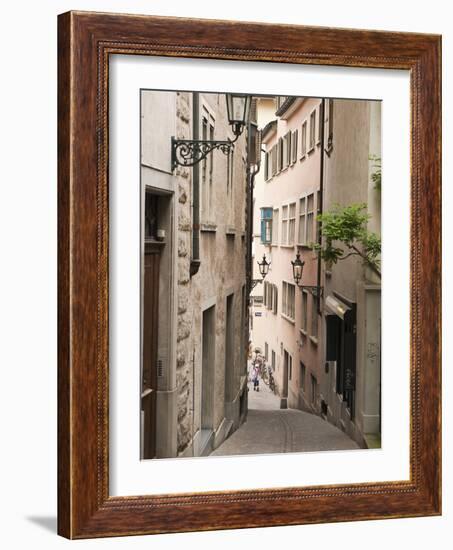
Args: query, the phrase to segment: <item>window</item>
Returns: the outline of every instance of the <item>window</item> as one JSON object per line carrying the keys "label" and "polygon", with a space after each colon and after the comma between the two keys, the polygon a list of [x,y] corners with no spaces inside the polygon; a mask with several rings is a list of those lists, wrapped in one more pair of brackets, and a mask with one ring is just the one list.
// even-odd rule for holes
{"label": "window", "polygon": [[281,244],[286,245],[288,242],[288,212],[289,210],[288,205],[284,205],[286,206],[282,206],[282,227]]}
{"label": "window", "polygon": [[321,116],[321,103],[318,108],[318,117],[317,136],[317,144],[319,145],[321,142],[322,133],[323,123]]}
{"label": "window", "polygon": [[314,214],[314,195],[313,193],[307,196],[307,205],[306,218],[307,222],[306,233],[306,243],[309,244],[313,242],[313,236]]}
{"label": "window", "polygon": [[266,244],[271,243],[272,239],[272,217],[273,209],[268,207],[264,207],[266,208],[261,208],[261,243]]}
{"label": "window", "polygon": [[295,318],[295,285],[282,281],[282,313],[293,321]]}
{"label": "window", "polygon": [[273,305],[273,285],[265,280],[264,285],[264,306],[268,309],[272,309]]}
{"label": "window", "polygon": [[278,245],[278,240],[279,234],[278,236],[279,222],[279,209],[275,209],[273,210],[272,231],[272,244],[274,245]]}
{"label": "window", "polygon": [[292,378],[292,357],[289,353],[288,355],[288,380],[291,380]]}
{"label": "window", "polygon": [[291,139],[291,164],[295,163],[297,159],[298,143],[298,131],[297,129],[292,132]]}
{"label": "window", "polygon": [[283,143],[283,138],[279,138],[278,140],[277,149],[277,172],[280,172],[283,168],[283,148],[284,150]]}
{"label": "window", "polygon": [[[315,220],[314,215],[314,195],[313,193],[299,199],[299,216],[298,239],[298,244],[303,245],[309,245],[313,242],[314,236],[314,224]],[[320,213],[321,203],[319,190],[317,193],[317,201],[318,213]],[[320,225],[317,221],[316,230],[317,230],[316,238],[317,240],[320,229]]]}
{"label": "window", "polygon": [[309,147],[309,151],[313,150],[315,146],[316,126],[316,110],[313,110],[310,115],[310,126]]}
{"label": "window", "polygon": [[271,310],[273,307],[273,295],[274,285],[270,284],[272,283],[267,283],[267,294],[268,292],[267,301],[267,305],[266,303],[267,309]]}
{"label": "window", "polygon": [[269,353],[269,347],[267,342],[265,342],[265,351],[264,356],[266,360],[267,361],[268,361]]}
{"label": "window", "polygon": [[[202,161],[201,168],[202,211],[202,221],[211,221],[212,209],[213,183],[213,163],[214,155],[211,154]],[[202,140],[215,140],[215,119],[205,106],[202,107],[201,130]]]}
{"label": "window", "polygon": [[306,244],[306,198],[304,197],[299,200],[299,216],[298,239],[298,244]]}
{"label": "window", "polygon": [[305,391],[305,382],[306,372],[306,368],[303,362],[300,362],[300,388],[301,388],[304,393]]}
{"label": "window", "polygon": [[322,211],[321,196],[321,192],[319,189],[317,192],[317,202],[316,206],[317,210],[316,229],[316,241],[319,242],[320,240],[321,227],[321,223],[318,219],[318,218]]}
{"label": "window", "polygon": [[312,295],[311,306],[311,336],[315,338],[317,338],[318,334],[318,320],[317,305],[317,301],[316,297]]}
{"label": "window", "polygon": [[278,310],[278,287],[275,285],[273,285],[273,305],[272,309],[274,314],[277,314]]}
{"label": "window", "polygon": [[277,168],[278,170],[277,163],[277,144],[272,147],[270,152],[271,158],[272,176],[275,176],[277,173]]}
{"label": "window", "polygon": [[302,313],[301,326],[301,330],[305,333],[307,333],[308,307],[308,292],[304,290],[302,292]]}
{"label": "window", "polygon": [[307,144],[307,123],[308,122],[304,121],[301,128],[301,158],[304,158],[306,154]]}
{"label": "window", "polygon": [[272,369],[275,373],[276,363],[276,355],[274,350],[272,350],[271,355],[271,363]]}
{"label": "window", "polygon": [[264,162],[264,177],[265,181],[268,181],[270,178],[270,169],[269,171],[270,165],[270,153],[268,152],[265,153]]}
{"label": "window", "polygon": [[289,206],[289,210],[288,231],[288,244],[290,245],[294,245],[295,236],[296,214],[296,203],[291,203]]}
{"label": "window", "polygon": [[229,200],[227,204],[227,222],[228,226],[233,227],[235,223],[234,197],[234,191],[233,187],[234,177],[233,171],[234,163],[234,152],[230,151],[227,155],[227,195],[229,196]]}
{"label": "window", "polygon": [[291,159],[291,132],[287,132],[284,137],[283,140],[282,162],[282,169],[284,169],[288,167],[290,163]]}

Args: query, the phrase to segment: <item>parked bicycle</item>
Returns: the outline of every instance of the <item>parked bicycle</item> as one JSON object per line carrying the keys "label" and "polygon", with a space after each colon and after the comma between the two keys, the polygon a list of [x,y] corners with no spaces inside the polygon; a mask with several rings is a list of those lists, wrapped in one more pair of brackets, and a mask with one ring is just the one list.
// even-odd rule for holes
{"label": "parked bicycle", "polygon": [[276,391],[275,381],[271,370],[269,370],[269,388],[275,395]]}

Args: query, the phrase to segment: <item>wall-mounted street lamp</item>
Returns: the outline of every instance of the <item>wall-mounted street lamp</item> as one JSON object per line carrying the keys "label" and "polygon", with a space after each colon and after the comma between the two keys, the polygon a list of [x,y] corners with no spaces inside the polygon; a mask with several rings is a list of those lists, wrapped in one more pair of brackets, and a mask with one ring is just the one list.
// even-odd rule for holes
{"label": "wall-mounted street lamp", "polygon": [[171,138],[171,159],[172,171],[178,165],[186,167],[194,166],[207,157],[210,153],[216,149],[227,155],[233,150],[234,144],[242,133],[245,126],[248,122],[252,96],[244,94],[225,94],[226,98],[227,114],[229,123],[232,128],[235,138],[221,141],[213,140],[191,140]]}
{"label": "wall-mounted street lamp", "polygon": [[315,286],[309,285],[304,285],[300,284],[302,279],[304,264],[306,263],[300,259],[300,254],[301,253],[297,252],[295,261],[291,261],[293,272],[293,278],[296,284],[301,290],[305,290],[309,291],[313,295],[319,297],[323,295],[323,287],[316,285]]}
{"label": "wall-mounted street lamp", "polygon": [[261,262],[257,262],[262,279],[253,279],[251,282],[251,286],[252,290],[258,285],[256,284],[262,283],[267,275],[271,264],[271,262],[268,262],[264,253],[263,257]]}

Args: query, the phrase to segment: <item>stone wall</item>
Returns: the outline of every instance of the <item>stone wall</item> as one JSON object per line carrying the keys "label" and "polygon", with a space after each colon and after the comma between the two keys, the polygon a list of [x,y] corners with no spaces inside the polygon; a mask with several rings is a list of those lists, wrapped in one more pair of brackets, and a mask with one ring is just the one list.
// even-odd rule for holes
{"label": "stone wall", "polygon": [[[190,353],[191,320],[190,275],[191,223],[191,169],[178,166],[175,172],[177,179],[177,194],[178,200],[177,209],[177,341],[176,365],[177,407],[177,453],[183,452],[190,442],[192,437],[192,406],[191,402],[192,390],[192,367]],[[192,132],[191,124],[192,116],[192,94],[185,92],[177,92],[176,97],[176,137],[180,139],[190,139]]]}

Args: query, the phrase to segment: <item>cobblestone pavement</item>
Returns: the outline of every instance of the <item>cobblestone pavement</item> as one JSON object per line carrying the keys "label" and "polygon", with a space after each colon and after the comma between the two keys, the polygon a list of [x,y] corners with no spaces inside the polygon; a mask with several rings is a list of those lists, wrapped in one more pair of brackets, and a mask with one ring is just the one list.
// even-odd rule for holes
{"label": "cobblestone pavement", "polygon": [[272,393],[264,382],[260,381],[260,392],[253,391],[253,385],[249,382],[249,409],[246,422],[211,454],[215,456],[304,452],[357,449],[360,447],[342,431],[316,415],[294,409],[279,409],[280,399]]}

